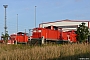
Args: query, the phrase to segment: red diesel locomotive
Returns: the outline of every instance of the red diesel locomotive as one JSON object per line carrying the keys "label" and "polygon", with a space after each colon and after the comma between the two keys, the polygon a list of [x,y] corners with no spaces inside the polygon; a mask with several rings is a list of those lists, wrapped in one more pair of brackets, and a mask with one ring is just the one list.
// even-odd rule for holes
{"label": "red diesel locomotive", "polygon": [[7,43],[8,44],[12,44],[19,43],[26,44],[28,41],[28,37],[27,33],[19,32],[16,34],[12,34],[11,33],[10,38]]}
{"label": "red diesel locomotive", "polygon": [[33,41],[38,40],[42,40],[43,38],[44,42],[47,41],[53,41],[66,42],[77,42],[76,37],[77,35],[74,30],[70,31],[63,32],[62,29],[61,29],[51,26],[52,27],[47,28],[49,27],[43,28],[34,28],[32,34],[32,39],[31,40]]}

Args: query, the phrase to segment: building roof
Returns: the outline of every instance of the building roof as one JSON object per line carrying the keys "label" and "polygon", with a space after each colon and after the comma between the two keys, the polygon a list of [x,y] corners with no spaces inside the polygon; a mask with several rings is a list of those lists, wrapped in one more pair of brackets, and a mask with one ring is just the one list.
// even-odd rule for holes
{"label": "building roof", "polygon": [[90,20],[72,20],[66,19],[64,20],[60,20],[52,22],[48,22],[42,23],[41,24],[53,23],[58,22],[90,22]]}

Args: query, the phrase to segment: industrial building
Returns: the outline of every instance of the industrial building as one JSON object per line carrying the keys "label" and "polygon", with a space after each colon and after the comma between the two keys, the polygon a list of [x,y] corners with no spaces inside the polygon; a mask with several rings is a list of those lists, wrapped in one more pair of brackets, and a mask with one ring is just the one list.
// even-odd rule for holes
{"label": "industrial building", "polygon": [[67,20],[61,20],[52,22],[48,22],[39,24],[39,27],[42,28],[50,26],[56,26],[60,28],[62,28],[63,31],[75,30],[76,31],[78,26],[83,22],[84,22],[86,26],[90,29],[90,21],[88,20],[71,20],[65,19]]}

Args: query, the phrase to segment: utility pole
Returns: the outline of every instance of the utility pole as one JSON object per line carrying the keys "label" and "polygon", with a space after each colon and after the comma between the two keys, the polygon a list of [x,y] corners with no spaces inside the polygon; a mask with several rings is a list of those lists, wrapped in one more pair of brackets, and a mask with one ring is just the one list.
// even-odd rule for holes
{"label": "utility pole", "polygon": [[38,6],[35,6],[35,29],[36,27],[36,7]]}
{"label": "utility pole", "polygon": [[7,30],[6,21],[6,8],[9,6],[7,5],[3,5],[5,9],[5,25],[4,30],[5,28],[5,38],[6,36],[6,28]]}
{"label": "utility pole", "polygon": [[18,13],[17,15],[17,34],[18,32]]}
{"label": "utility pole", "polygon": [[[19,35],[17,34],[18,32],[18,13],[17,16],[17,30],[16,34]],[[18,37],[17,40],[16,39],[15,43],[17,46]]]}

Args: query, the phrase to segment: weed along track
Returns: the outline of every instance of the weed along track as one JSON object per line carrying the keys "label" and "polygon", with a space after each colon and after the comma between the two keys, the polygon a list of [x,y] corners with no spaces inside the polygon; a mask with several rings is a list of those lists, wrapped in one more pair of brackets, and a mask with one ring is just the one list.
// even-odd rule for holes
{"label": "weed along track", "polygon": [[90,58],[90,47],[89,46],[90,44],[72,44],[58,45],[54,44],[56,45],[50,45],[36,46],[21,45],[8,45],[0,44],[0,60],[45,60],[43,59],[48,60],[54,60],[52,59],[58,60],[62,60],[60,59],[65,60],[71,60],[69,59],[74,60],[76,60],[80,58]]}

